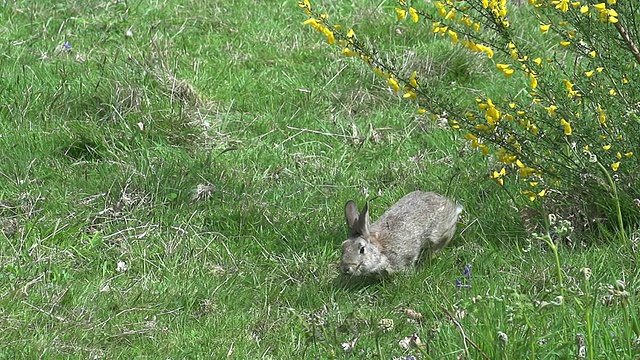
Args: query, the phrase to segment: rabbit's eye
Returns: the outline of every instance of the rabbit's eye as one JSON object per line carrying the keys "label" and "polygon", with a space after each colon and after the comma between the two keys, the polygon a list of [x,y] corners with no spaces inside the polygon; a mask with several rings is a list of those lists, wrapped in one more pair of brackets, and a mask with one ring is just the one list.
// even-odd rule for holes
{"label": "rabbit's eye", "polygon": [[361,246],[359,250],[360,255],[361,254],[364,254],[365,252],[365,247],[363,246]]}

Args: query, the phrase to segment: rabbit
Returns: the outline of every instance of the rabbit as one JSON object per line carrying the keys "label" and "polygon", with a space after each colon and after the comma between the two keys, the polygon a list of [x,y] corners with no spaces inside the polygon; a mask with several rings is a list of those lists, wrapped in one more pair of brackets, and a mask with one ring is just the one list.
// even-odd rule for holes
{"label": "rabbit", "polygon": [[370,225],[368,202],[360,214],[355,202],[351,199],[344,205],[349,237],[342,245],[343,252],[340,267],[343,274],[354,276],[366,276],[387,275],[406,270],[415,265],[422,250],[435,251],[445,246],[453,238],[459,214],[464,210],[462,206],[434,192],[415,191],[406,195],[385,212],[376,222]]}

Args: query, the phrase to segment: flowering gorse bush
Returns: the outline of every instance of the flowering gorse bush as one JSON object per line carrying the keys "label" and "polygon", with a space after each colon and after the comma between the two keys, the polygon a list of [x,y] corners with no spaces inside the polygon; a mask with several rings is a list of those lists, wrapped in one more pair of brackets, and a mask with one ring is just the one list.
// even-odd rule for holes
{"label": "flowering gorse bush", "polygon": [[[448,96],[427,85],[417,71],[402,72],[381,57],[375,49],[359,39],[353,29],[343,30],[340,26],[331,24],[328,15],[317,13],[308,0],[298,3],[309,17],[304,23],[325,35],[327,43],[339,46],[343,55],[361,59],[395,92],[418,105],[418,113],[446,119],[452,131],[459,131],[469,144],[487,157],[493,169],[488,176],[502,186],[509,180],[524,196],[524,204],[552,195],[561,199],[567,197],[591,208],[595,214],[613,219],[624,238],[626,215],[637,212],[640,193],[637,186],[639,176],[638,147],[640,131],[640,52],[636,40],[640,31],[640,14],[631,1],[609,1],[530,0],[519,9],[515,18],[529,18],[520,22],[509,18],[514,7],[505,0],[479,0],[399,1],[392,16],[413,26],[428,26],[433,34],[465,48],[481,61],[489,62],[492,68],[510,84],[508,98],[476,97],[474,106],[455,98],[460,92]],[[531,16],[536,18],[535,31],[531,31]]]}

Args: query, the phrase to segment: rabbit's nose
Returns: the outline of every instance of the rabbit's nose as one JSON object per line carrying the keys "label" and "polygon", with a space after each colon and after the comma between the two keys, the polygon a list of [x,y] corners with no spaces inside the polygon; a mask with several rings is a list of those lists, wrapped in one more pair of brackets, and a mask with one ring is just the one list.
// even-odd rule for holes
{"label": "rabbit's nose", "polygon": [[353,267],[351,265],[347,264],[342,264],[341,269],[343,273],[349,275],[353,273]]}

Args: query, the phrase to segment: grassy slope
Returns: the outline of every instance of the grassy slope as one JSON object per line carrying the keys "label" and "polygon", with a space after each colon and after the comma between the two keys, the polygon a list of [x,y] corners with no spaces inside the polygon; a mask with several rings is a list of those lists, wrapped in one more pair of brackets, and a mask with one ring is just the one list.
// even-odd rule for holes
{"label": "grassy slope", "polygon": [[[2,185],[0,197],[3,240],[0,244],[0,321],[2,325],[0,358],[66,357],[125,358],[217,358],[345,356],[339,344],[357,337],[356,357],[403,355],[397,340],[418,332],[432,357],[453,358],[465,349],[460,333],[443,309],[459,316],[466,333],[491,359],[503,356],[496,334],[500,329],[511,337],[504,356],[575,354],[575,333],[586,333],[585,307],[608,291],[599,287],[621,278],[631,285],[638,276],[631,259],[611,262],[618,248],[610,244],[579,251],[560,250],[566,283],[566,306],[538,306],[559,294],[552,255],[537,244],[525,254],[517,220],[506,195],[486,179],[483,163],[451,133],[414,114],[414,108],[392,95],[360,65],[331,53],[319,37],[300,25],[304,18],[294,2],[238,1],[180,1],[122,3],[102,2],[16,2],[0,10],[0,34],[9,41],[2,44],[0,148]],[[364,287],[339,278],[335,267],[344,233],[342,207],[346,199],[380,195],[373,203],[374,218],[406,192],[419,188],[434,190],[459,200],[467,209],[454,244],[417,272]],[[487,86],[479,76],[467,76],[475,61],[445,45],[426,41],[410,64],[443,74],[443,78],[477,88]],[[630,325],[620,325],[625,316],[621,307],[603,307],[598,300],[593,307],[598,353],[620,350],[619,358],[637,357]],[[366,4],[353,21],[389,48],[402,48],[413,41],[401,25],[397,33],[390,10]],[[473,288],[457,289],[454,285],[466,263],[473,264]],[[407,322],[407,307],[423,313],[423,323]],[[377,329],[382,318],[393,319],[396,327],[386,334]],[[580,268],[587,266],[593,269],[591,284],[580,281]],[[337,2],[326,6],[334,14],[344,5],[346,19],[354,8]],[[126,264],[127,271],[116,271],[119,262]],[[59,48],[67,40],[73,51]]]}

